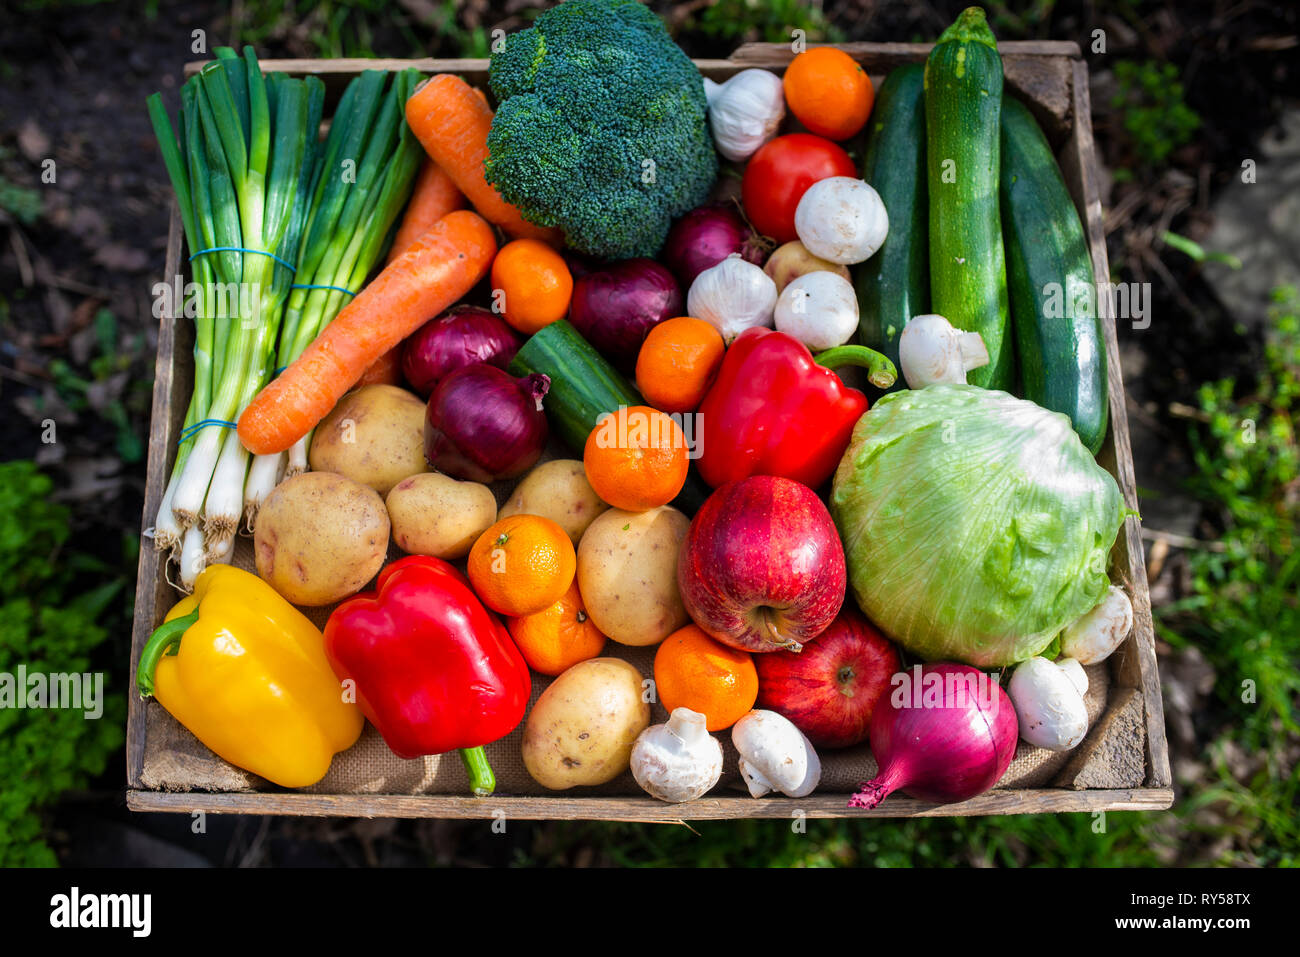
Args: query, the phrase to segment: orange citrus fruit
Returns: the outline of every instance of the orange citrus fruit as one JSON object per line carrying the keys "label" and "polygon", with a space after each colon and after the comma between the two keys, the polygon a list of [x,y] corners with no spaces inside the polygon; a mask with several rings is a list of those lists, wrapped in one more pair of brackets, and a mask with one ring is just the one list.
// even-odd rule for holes
{"label": "orange citrus fruit", "polygon": [[496,522],[480,536],[470,550],[467,566],[468,577],[478,595],[488,607],[506,616],[522,616],[541,612],[561,599],[573,583],[576,572],[576,553],[568,534],[554,521],[540,516],[523,514],[511,516]]}
{"label": "orange citrus fruit", "polygon": [[685,485],[689,464],[685,435],[679,425],[664,412],[645,406],[622,407],[603,417],[588,436],[583,455],[584,468],[588,481],[599,498],[616,508],[632,512],[642,512],[665,505],[676,497]]}
{"label": "orange citrus fruit", "polygon": [[727,729],[752,709],[757,699],[759,687],[757,670],[749,653],[723,645],[692,623],[669,635],[659,646],[654,660],[654,677],[659,700],[670,714],[675,708],[685,707],[705,715],[707,730],[711,732]]}
{"label": "orange citrus fruit", "polygon": [[810,132],[837,141],[847,140],[857,134],[866,124],[874,104],[874,89],[866,70],[842,50],[831,47],[814,47],[799,54],[790,62],[783,79],[785,97],[791,111]]}
{"label": "orange citrus fruit", "polygon": [[641,347],[636,364],[636,383],[643,396],[656,408],[669,413],[691,412],[698,408],[717,374],[725,353],[725,344],[719,331],[706,321],[691,317],[679,317],[666,320],[653,327]]}
{"label": "orange citrus fruit", "polygon": [[540,240],[524,238],[511,241],[501,248],[492,262],[491,274],[494,302],[498,301],[506,321],[518,331],[530,335],[567,315],[573,290],[573,278],[563,257],[550,245]]}
{"label": "orange citrus fruit", "polygon": [[539,612],[530,615],[507,618],[507,627],[529,666],[543,675],[557,676],[574,664],[599,656],[607,638],[588,617],[576,580],[558,602]]}

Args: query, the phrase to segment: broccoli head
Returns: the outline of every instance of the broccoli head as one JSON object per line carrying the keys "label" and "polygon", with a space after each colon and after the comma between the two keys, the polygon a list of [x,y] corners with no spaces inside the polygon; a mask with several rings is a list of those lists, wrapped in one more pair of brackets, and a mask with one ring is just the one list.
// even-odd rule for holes
{"label": "broccoli head", "polygon": [[490,84],[499,104],[488,139],[486,178],[528,221],[562,230],[570,247],[606,259],[656,255],[673,219],[706,201],[717,175],[717,158],[706,120],[707,104],[700,72],[670,38],[660,19],[637,0],[567,0],[538,17],[533,27],[514,33],[491,59]]}

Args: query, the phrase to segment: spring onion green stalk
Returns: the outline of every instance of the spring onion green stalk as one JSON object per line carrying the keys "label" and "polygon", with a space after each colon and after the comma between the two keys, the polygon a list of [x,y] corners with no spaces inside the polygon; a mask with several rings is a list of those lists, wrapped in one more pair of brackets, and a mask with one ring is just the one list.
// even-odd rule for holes
{"label": "spring onion green stalk", "polygon": [[[358,291],[386,252],[399,215],[409,196],[424,152],[404,121],[404,104],[422,79],[416,70],[396,73],[385,94],[386,73],[366,70],[349,84],[335,113],[318,167],[308,218],[296,264],[296,284],[286,305],[276,362],[280,368],[290,365],[351,298],[344,290]],[[255,457],[245,489],[245,518],[251,528],[257,509],[278,480],[285,458],[281,455]],[[308,435],[288,451],[286,477],[307,470]]]}
{"label": "spring onion green stalk", "polygon": [[[183,155],[157,97],[150,100],[150,113],[178,201],[191,254],[212,249],[193,259],[192,273],[200,291],[196,320],[195,388],[185,422],[196,429],[182,442],[155,529],[156,547],[180,550],[182,587],[190,586],[206,562],[227,560],[232,552],[249,457],[234,429],[219,424],[233,421],[270,376],[282,311],[294,278],[293,264],[308,215],[304,202],[314,169],[324,87],[318,79],[298,80],[275,74],[264,78],[251,46],[241,56],[224,47],[182,90]],[[202,548],[197,543],[197,528],[202,527]],[[206,419],[218,424],[197,428]]]}
{"label": "spring onion green stalk", "polygon": [[[198,294],[193,303],[195,311],[194,388],[183,425],[184,435],[199,422],[208,405],[212,369],[213,318],[210,294],[211,267],[200,260],[192,271]],[[188,168],[177,143],[176,134],[165,112],[160,95],[155,93],[147,99],[148,112],[158,140],[169,177],[174,186],[187,246],[195,249],[196,237],[194,211],[190,189]],[[153,535],[155,548],[160,551],[167,551],[178,560],[185,529],[174,513],[172,503],[179,478],[190,452],[190,442],[180,444],[173,469],[161,503]],[[188,85],[182,91],[181,128],[188,131],[195,118],[194,88]],[[189,308],[184,300],[172,304],[174,313],[184,314]]]}

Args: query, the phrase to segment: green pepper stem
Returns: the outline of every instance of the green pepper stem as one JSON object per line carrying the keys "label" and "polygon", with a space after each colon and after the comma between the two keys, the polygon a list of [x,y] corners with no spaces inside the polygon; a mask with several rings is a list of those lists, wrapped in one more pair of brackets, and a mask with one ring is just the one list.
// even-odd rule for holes
{"label": "green pepper stem", "polygon": [[477,797],[484,797],[493,793],[495,789],[495,778],[482,746],[460,749],[460,754],[463,760],[473,794]]}
{"label": "green pepper stem", "polygon": [[192,613],[163,623],[151,635],[142,651],[137,671],[137,687],[143,698],[152,696],[154,689],[154,676],[157,664],[164,654],[176,654],[185,631],[198,620],[200,613],[197,607]]}
{"label": "green pepper stem", "polygon": [[886,356],[879,352],[860,345],[841,345],[823,351],[814,356],[814,361],[825,368],[834,369],[847,365],[861,366],[867,369],[869,382],[882,389],[888,388],[896,382],[897,370],[893,362]]}

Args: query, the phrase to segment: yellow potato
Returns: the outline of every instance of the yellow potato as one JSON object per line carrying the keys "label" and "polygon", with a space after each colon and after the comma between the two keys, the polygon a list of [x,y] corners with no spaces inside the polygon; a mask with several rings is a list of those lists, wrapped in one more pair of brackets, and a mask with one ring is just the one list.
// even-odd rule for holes
{"label": "yellow potato", "polygon": [[610,506],[597,496],[587,479],[582,461],[571,459],[555,459],[536,466],[520,483],[501,510],[499,517],[503,518],[518,514],[531,514],[550,518],[563,528],[576,547],[592,521]]}
{"label": "yellow potato", "polygon": [[689,621],[677,587],[677,565],[680,548],[691,521],[681,512],[667,505],[637,514],[611,508],[596,518],[585,532],[577,550],[577,581],[588,614],[598,629],[614,641],[633,646],[655,645]]}
{"label": "yellow potato", "polygon": [[417,395],[395,386],[376,384],[362,387],[346,394],[316,429],[310,446],[309,463],[312,471],[333,472],[370,487],[384,497],[403,478],[429,470],[424,451],[425,404]]}
{"label": "yellow potato", "polygon": [[398,547],[410,554],[422,554],[452,560],[464,557],[481,534],[497,520],[496,498],[488,487],[479,483],[457,480],[441,473],[427,472],[410,476],[397,483],[387,495],[386,505],[392,525],[393,538]]}
{"label": "yellow potato", "polygon": [[382,498],[371,488],[334,473],[309,471],[285,480],[269,494],[257,514],[254,539],[257,574],[294,605],[313,606],[332,604],[360,591],[381,569],[388,550],[390,523]]}
{"label": "yellow potato", "polygon": [[590,786],[609,782],[629,768],[631,751],[636,738],[649,724],[651,711],[641,673],[625,660],[601,657],[585,661],[568,668],[543,692],[529,714],[524,731],[521,756],[530,775],[541,785],[552,790],[563,790],[576,786]]}

